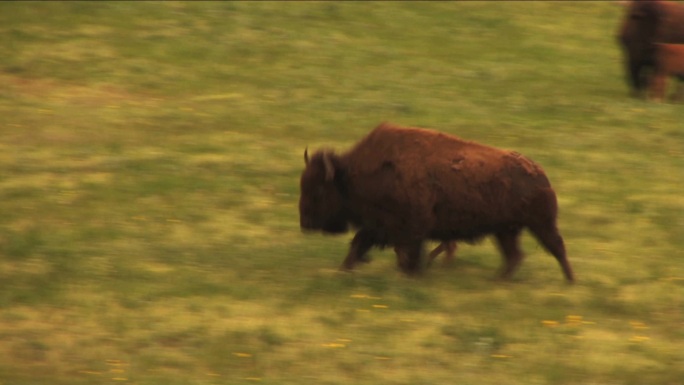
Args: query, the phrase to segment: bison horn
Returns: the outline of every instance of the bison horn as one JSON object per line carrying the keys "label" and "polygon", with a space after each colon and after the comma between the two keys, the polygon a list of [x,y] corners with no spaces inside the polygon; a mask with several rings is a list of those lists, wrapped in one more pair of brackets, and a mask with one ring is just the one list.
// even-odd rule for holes
{"label": "bison horn", "polygon": [[330,181],[334,179],[335,171],[331,158],[329,153],[325,152],[323,155],[323,160],[326,172],[326,181]]}
{"label": "bison horn", "polygon": [[308,147],[305,148],[304,157],[305,163],[307,166],[309,162],[308,153]]}

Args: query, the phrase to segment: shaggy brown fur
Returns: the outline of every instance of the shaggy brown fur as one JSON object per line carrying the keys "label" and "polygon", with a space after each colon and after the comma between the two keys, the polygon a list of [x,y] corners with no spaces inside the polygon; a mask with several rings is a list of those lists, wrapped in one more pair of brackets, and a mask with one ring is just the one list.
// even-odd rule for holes
{"label": "shaggy brown fur", "polygon": [[[655,44],[656,48],[654,58],[655,63],[654,72],[651,81],[650,91],[651,97],[657,100],[662,100],[665,98],[666,86],[666,81],[668,77],[677,76],[684,77],[684,44],[660,44]],[[681,98],[682,90],[681,80],[679,86],[678,98]]]}
{"label": "shaggy brown fur", "polygon": [[640,95],[647,85],[649,74],[653,68],[654,62],[654,43],[684,43],[684,4],[670,1],[652,0],[629,1],[626,13],[618,34],[618,38],[624,53],[628,80],[635,96]]}
{"label": "shaggy brown fur", "polygon": [[472,241],[489,234],[494,234],[505,260],[502,277],[510,277],[524,257],[519,247],[519,236],[523,228],[528,228],[558,261],[567,279],[573,281],[572,269],[566,258],[563,240],[556,227],[557,204],[555,194],[541,167],[519,154],[490,147],[431,130],[416,128],[402,128],[385,123],[378,126],[346,153],[338,155],[331,151],[318,151],[309,159],[305,152],[306,167],[301,177],[300,224],[303,230],[318,230],[329,233],[344,233],[350,224],[358,229],[342,268],[353,269],[371,247],[391,245],[396,247],[399,265],[408,275],[420,272],[423,241],[427,239],[446,241],[462,240]]}

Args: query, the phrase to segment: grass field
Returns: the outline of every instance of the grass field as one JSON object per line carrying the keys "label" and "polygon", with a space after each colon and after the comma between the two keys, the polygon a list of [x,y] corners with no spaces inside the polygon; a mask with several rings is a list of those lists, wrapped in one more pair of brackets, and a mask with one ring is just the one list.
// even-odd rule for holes
{"label": "grass field", "polygon": [[[6,2],[0,3],[0,232],[0,384],[273,384],[680,385],[684,376],[684,105],[651,103],[629,97],[615,36],[623,10],[610,2]],[[391,250],[373,251],[373,261],[352,274],[337,272],[351,237],[301,234],[297,208],[304,147],[346,149],[381,121],[433,128],[525,154],[543,165],[557,192],[560,206],[559,223],[578,282],[567,286],[557,264],[528,234],[523,238],[527,259],[510,283],[493,279],[502,261],[491,241],[461,246],[452,266],[434,265],[417,279],[399,274]]]}

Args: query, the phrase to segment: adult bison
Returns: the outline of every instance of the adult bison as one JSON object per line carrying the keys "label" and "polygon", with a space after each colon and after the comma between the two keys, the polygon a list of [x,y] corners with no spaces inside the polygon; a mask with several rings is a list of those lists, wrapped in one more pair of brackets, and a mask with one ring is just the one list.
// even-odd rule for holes
{"label": "adult bison", "polygon": [[652,69],[654,64],[654,43],[684,43],[684,4],[669,1],[653,0],[633,0],[627,3],[627,10],[619,32],[618,37],[624,53],[628,81],[632,88],[635,96],[641,95],[648,82],[649,73]]}
{"label": "adult bison", "polygon": [[346,232],[350,225],[358,230],[352,241],[349,252],[342,265],[342,269],[352,269],[373,246],[394,246],[397,253],[398,264],[407,275],[420,272],[423,240],[432,239],[444,242],[457,240],[472,241],[489,234],[494,234],[505,260],[502,277],[510,277],[524,257],[519,246],[519,235],[527,227],[559,262],[567,280],[573,281],[573,273],[566,256],[563,240],[556,227],[557,204],[555,194],[541,167],[517,153],[493,148],[428,129],[398,127],[383,122],[346,153],[337,154],[331,150],[320,150],[309,157],[305,151],[305,167],[300,180],[301,194],[299,204],[301,229],[305,231],[317,230],[333,234]]}

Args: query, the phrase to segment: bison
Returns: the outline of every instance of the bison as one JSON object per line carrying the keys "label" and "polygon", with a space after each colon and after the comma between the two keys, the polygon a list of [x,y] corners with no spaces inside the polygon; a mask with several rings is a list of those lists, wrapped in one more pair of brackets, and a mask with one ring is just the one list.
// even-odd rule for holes
{"label": "bison", "polygon": [[654,65],[654,43],[684,43],[684,4],[669,1],[653,0],[633,0],[628,3],[626,13],[618,34],[618,39],[624,53],[628,80],[635,96],[640,96],[647,85],[649,75]]}
{"label": "bison", "polygon": [[341,269],[352,270],[373,246],[395,246],[399,268],[409,275],[420,272],[423,242],[429,239],[445,242],[464,240],[471,242],[490,234],[494,234],[505,262],[500,276],[509,278],[524,258],[519,245],[520,232],[526,227],[558,261],[567,280],[574,281],[572,269],[567,259],[563,240],[556,226],[557,208],[556,195],[541,167],[518,153],[494,148],[428,129],[398,127],[387,122],[379,125],[347,152],[340,154],[328,149],[319,150],[309,157],[306,150],[304,156],[306,165],[300,180],[301,195],[299,202],[300,226],[304,232],[317,231],[330,234],[345,233],[351,226],[357,230]]}
{"label": "bison", "polygon": [[[654,58],[654,72],[651,80],[650,89],[651,97],[657,100],[662,100],[665,96],[667,78],[671,76],[678,76],[684,78],[684,44],[665,44],[659,43],[654,46],[656,46]],[[678,95],[681,99],[682,89],[682,84],[679,84],[679,90]]]}

